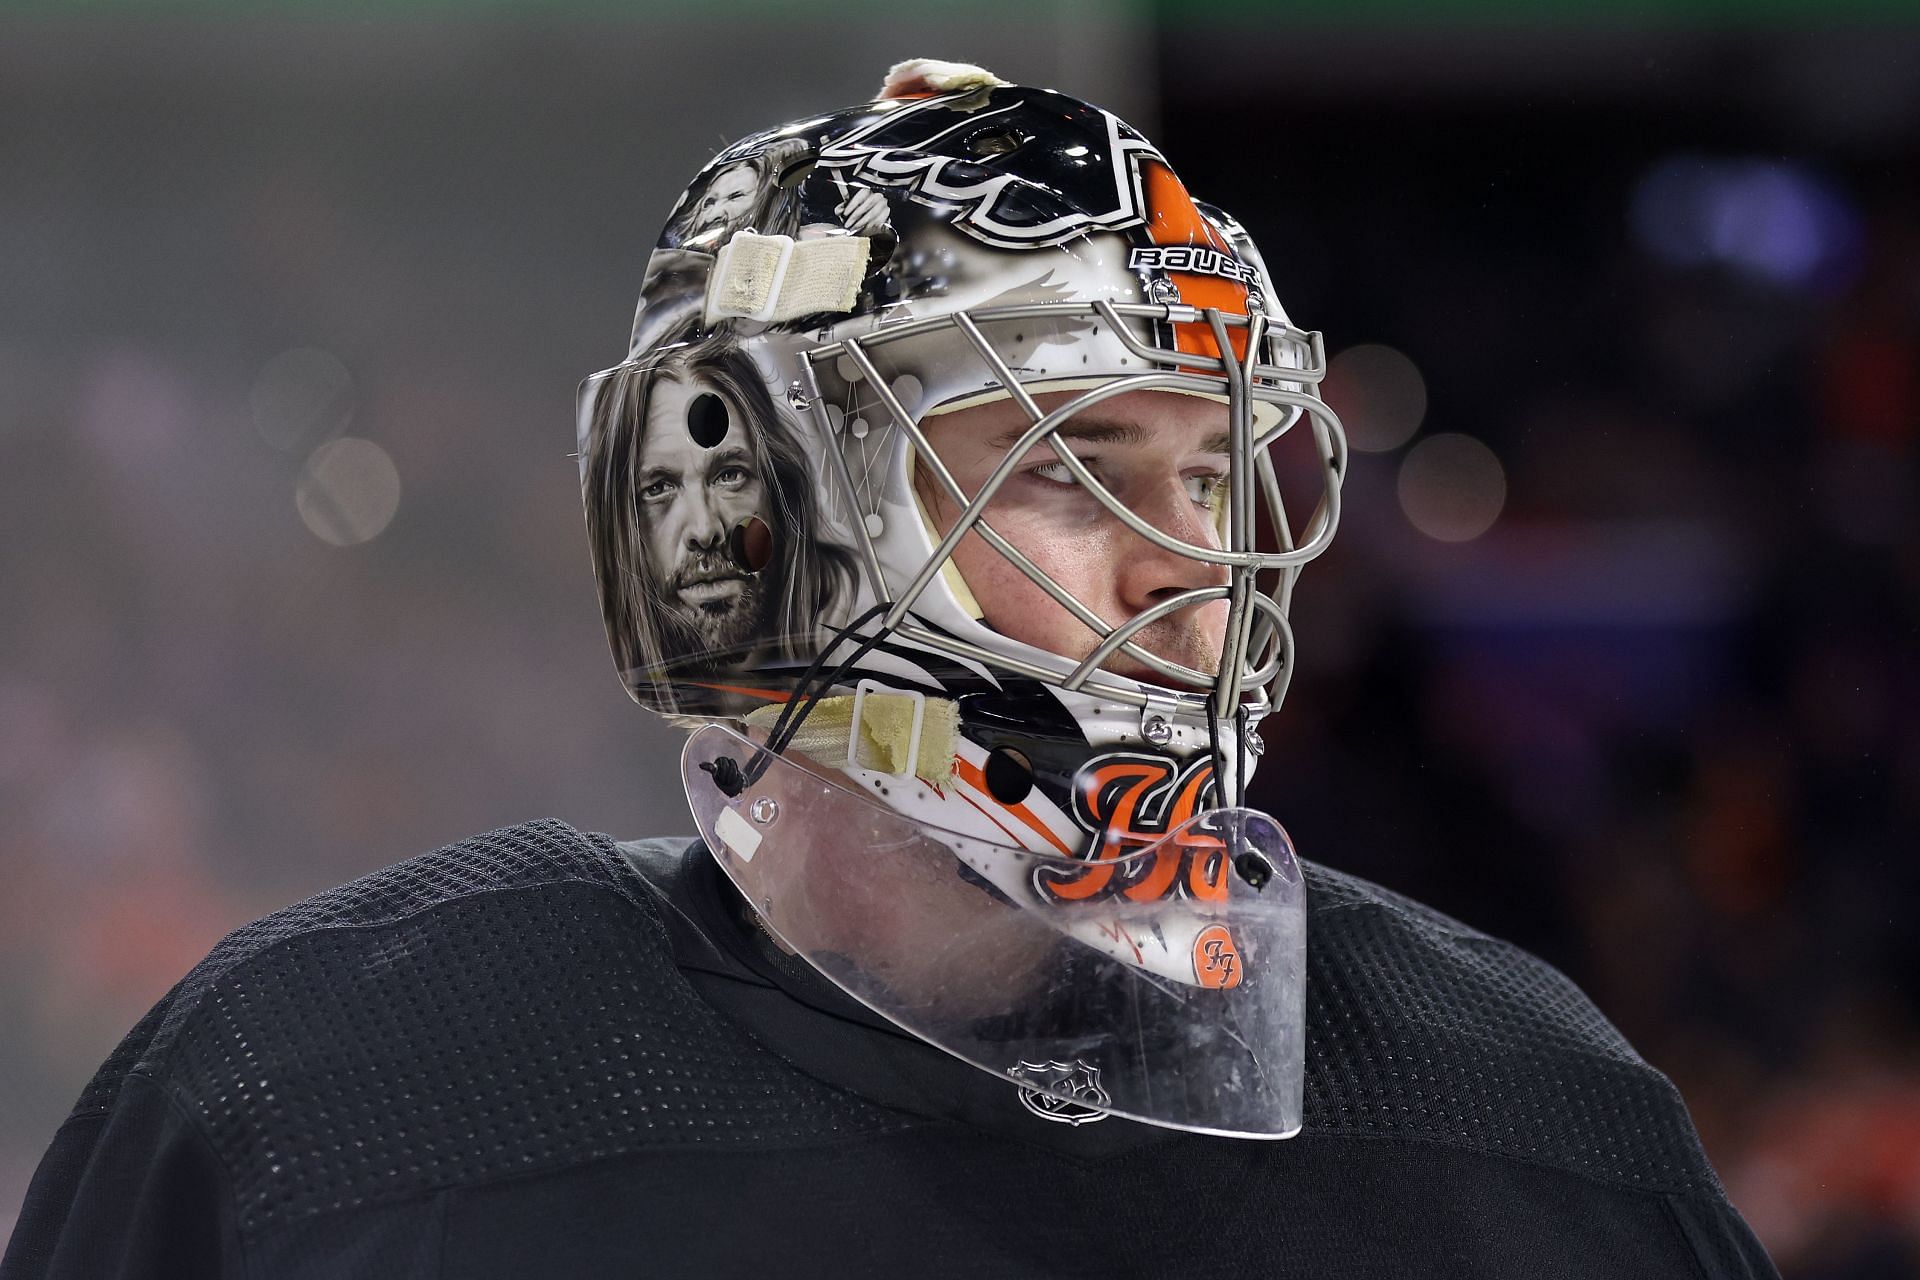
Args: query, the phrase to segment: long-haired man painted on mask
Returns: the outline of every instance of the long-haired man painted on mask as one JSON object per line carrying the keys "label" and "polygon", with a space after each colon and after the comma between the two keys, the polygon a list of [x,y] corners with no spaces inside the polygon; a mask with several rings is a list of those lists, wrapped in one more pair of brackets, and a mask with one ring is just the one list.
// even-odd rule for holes
{"label": "long-haired man painted on mask", "polygon": [[587,472],[607,495],[589,528],[595,556],[618,571],[600,574],[603,607],[626,621],[616,661],[628,676],[714,667],[724,656],[761,662],[791,658],[815,645],[817,622],[854,586],[855,558],[826,535],[817,482],[797,439],[782,422],[760,372],[735,341],[725,335],[671,346],[662,353],[613,371],[593,392]]}
{"label": "long-haired man painted on mask", "polygon": [[761,234],[796,234],[800,228],[798,202],[791,198],[782,181],[788,168],[804,159],[807,149],[803,143],[792,140],[773,144],[717,171],[700,191],[690,193],[664,233],[678,248],[712,252],[735,232],[751,227]]}

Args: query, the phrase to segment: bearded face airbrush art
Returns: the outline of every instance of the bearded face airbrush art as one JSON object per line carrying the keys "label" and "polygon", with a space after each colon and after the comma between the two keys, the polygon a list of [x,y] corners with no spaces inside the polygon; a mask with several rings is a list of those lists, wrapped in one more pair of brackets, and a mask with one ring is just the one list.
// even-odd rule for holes
{"label": "bearded face airbrush art", "polygon": [[741,547],[766,545],[771,538],[764,522],[768,491],[764,465],[740,411],[718,384],[690,371],[685,375],[658,381],[649,402],[636,465],[640,521],[650,593],[676,625],[687,630],[690,649],[737,653],[749,647],[765,622],[766,566],[735,555],[729,544],[736,529],[741,531]]}
{"label": "bearded face airbrush art", "polygon": [[832,615],[853,585],[853,559],[824,525],[817,476],[794,425],[776,405],[762,370],[731,336],[719,335],[669,346],[649,359],[609,371],[591,392],[588,465],[608,501],[593,529],[604,606],[622,622],[616,633],[616,655],[633,684],[677,671],[684,679],[765,662],[790,661],[816,643],[820,618]]}

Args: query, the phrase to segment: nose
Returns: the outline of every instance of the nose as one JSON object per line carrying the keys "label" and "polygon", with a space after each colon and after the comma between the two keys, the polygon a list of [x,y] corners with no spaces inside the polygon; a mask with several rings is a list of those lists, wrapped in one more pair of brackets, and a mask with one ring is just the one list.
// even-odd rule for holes
{"label": "nose", "polygon": [[693,486],[683,493],[681,500],[681,519],[682,533],[688,548],[699,551],[712,551],[723,545],[726,531],[719,513],[703,487]]}
{"label": "nose", "polygon": [[[1200,560],[1160,545],[1144,536],[1132,535],[1121,558],[1119,587],[1121,602],[1132,616],[1179,593],[1199,588],[1225,585],[1229,581],[1226,567]],[[1137,498],[1133,509],[1164,535],[1183,543],[1215,549],[1221,544],[1213,512],[1193,502],[1183,481],[1176,475],[1163,485],[1156,485],[1151,502],[1143,506]],[[1181,609],[1175,617],[1194,616]]]}

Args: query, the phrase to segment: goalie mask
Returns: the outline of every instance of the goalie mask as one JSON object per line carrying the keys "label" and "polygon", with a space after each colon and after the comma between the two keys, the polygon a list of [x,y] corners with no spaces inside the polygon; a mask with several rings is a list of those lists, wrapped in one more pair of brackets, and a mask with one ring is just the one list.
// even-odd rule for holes
{"label": "goalie mask", "polygon": [[579,415],[583,490],[603,612],[622,680],[641,704],[697,725],[682,763],[689,799],[707,845],[774,934],[854,996],[920,1037],[1024,1088],[1050,1119],[1120,1114],[1171,1127],[1255,1137],[1287,1137],[1301,1122],[1305,899],[1290,845],[1277,822],[1242,805],[1262,719],[1282,698],[1294,663],[1287,609],[1299,572],[1332,538],[1346,453],[1339,424],[1315,393],[1326,364],[1319,337],[1289,324],[1254,245],[1230,217],[1193,200],[1153,144],[1103,109],[948,63],[897,67],[880,100],[747,138],[716,155],[676,206],[648,264],[627,360],[582,384]]}

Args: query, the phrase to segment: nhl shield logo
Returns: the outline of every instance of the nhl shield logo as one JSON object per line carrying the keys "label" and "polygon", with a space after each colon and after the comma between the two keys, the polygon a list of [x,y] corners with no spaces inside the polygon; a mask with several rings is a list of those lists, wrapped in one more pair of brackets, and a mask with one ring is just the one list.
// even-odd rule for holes
{"label": "nhl shield logo", "polygon": [[1076,1126],[1105,1119],[1109,1113],[1100,1109],[1112,1100],[1099,1082],[1099,1069],[1079,1060],[1068,1063],[1054,1060],[1038,1063],[1022,1060],[1007,1072],[1017,1080],[1031,1082],[1018,1090],[1022,1106],[1042,1119]]}

